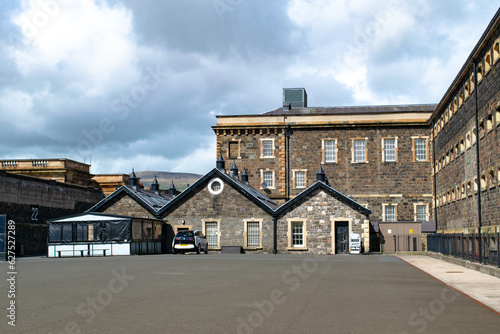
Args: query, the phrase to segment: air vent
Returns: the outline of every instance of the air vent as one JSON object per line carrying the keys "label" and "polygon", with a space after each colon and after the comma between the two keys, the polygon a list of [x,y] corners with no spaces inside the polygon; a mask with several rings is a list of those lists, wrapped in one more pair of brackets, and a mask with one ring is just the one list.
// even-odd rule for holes
{"label": "air vent", "polygon": [[307,94],[305,88],[284,88],[283,91],[283,107],[307,107]]}

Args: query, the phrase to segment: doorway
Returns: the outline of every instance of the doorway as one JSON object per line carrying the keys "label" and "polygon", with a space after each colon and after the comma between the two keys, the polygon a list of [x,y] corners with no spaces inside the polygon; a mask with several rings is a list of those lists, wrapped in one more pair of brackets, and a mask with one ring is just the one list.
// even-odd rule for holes
{"label": "doorway", "polygon": [[336,254],[348,254],[349,252],[349,225],[348,221],[339,221],[335,222],[335,242]]}

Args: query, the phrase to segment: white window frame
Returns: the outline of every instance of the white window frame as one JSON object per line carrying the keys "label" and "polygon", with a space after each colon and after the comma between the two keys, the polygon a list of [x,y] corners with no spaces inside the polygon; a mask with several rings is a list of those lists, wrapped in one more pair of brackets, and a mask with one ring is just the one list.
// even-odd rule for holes
{"label": "white window frame", "polygon": [[217,245],[215,246],[208,245],[209,249],[214,249],[212,250],[220,249],[220,234],[221,236],[220,229],[220,224],[221,220],[219,219],[202,219],[202,233],[206,236],[207,240],[208,243],[209,239],[209,236],[206,229],[207,225],[207,224],[214,223],[216,224],[217,230],[216,234],[217,240]]}
{"label": "white window frame", "polygon": [[[337,163],[338,161],[337,155],[338,151],[337,144],[337,139],[333,139],[328,138],[330,139],[322,139],[322,162],[323,164],[328,163]],[[333,142],[333,150],[331,150],[327,151],[326,144],[328,142]],[[327,160],[327,153],[330,153],[333,157],[333,159],[331,159]]]}
{"label": "white window frame", "polygon": [[264,189],[262,186],[262,185],[264,182],[264,174],[267,173],[272,173],[272,186],[269,186],[266,181],[266,185],[265,189],[271,189],[275,189],[275,172],[274,170],[266,169],[262,169],[260,170],[261,174],[261,182],[260,189]]}
{"label": "white window frame", "polygon": [[[429,221],[429,204],[427,203],[420,202],[418,203],[414,203],[414,221],[421,222],[425,222]],[[420,207],[425,207],[425,220],[419,220],[418,217],[418,208]]]}
{"label": "white window frame", "polygon": [[[382,138],[382,162],[397,162],[398,160],[398,138],[396,137],[389,137],[387,138]],[[387,155],[388,151],[386,146],[386,142],[390,140],[393,140],[394,142],[394,146],[393,150],[394,154],[394,159],[389,160],[387,159]]]}
{"label": "white window frame", "polygon": [[[244,247],[248,249],[261,249],[263,248],[262,244],[262,240],[263,234],[262,227],[263,219],[259,219],[251,218],[249,219],[245,219],[244,222]],[[257,246],[251,245],[249,245],[249,229],[248,227],[249,223],[257,223],[258,225],[258,231],[259,235],[258,236],[259,240]]]}
{"label": "white window frame", "polygon": [[[397,222],[398,217],[397,208],[397,204],[391,203],[384,203],[382,204],[383,210],[383,221],[386,222]],[[394,208],[394,220],[388,220],[386,209],[392,207]]]}
{"label": "white window frame", "polygon": [[[275,139],[273,138],[262,138],[261,141],[261,158],[275,158]],[[264,152],[265,154],[264,142],[271,142],[271,148],[272,152],[271,155],[265,155]]]}
{"label": "white window frame", "polygon": [[[297,169],[299,170],[292,170],[292,175],[293,173],[292,180],[293,188],[296,189],[305,189],[307,185],[307,170]],[[297,176],[300,172],[301,176],[303,172],[304,177],[303,181],[304,181],[303,185],[299,185],[297,184],[298,178]]]}
{"label": "white window frame", "polygon": [[[209,192],[214,195],[218,195],[218,194],[222,193],[222,192],[224,188],[224,182],[219,178],[214,178],[209,182],[208,187]],[[212,185],[216,182],[220,183],[220,189],[216,190],[212,189]]]}
{"label": "white window frame", "polygon": [[[416,162],[429,162],[429,137],[427,136],[419,136],[417,137],[412,137],[413,160]],[[425,159],[419,159],[418,153],[417,150],[417,141],[421,141],[419,140],[425,140]]]}
{"label": "white window frame", "polygon": [[[288,246],[287,250],[307,250],[307,219],[303,218],[289,218],[287,219],[288,223]],[[293,243],[293,225],[295,224],[299,224],[301,223],[302,225],[302,245],[298,245],[294,246]]]}
{"label": "white window frame", "polygon": [[[368,138],[352,138],[352,149],[351,147],[352,155],[352,163],[368,163],[367,152],[367,142]],[[356,153],[360,153],[359,149],[357,152],[356,147],[356,143],[358,143],[359,142],[363,142],[363,160],[358,160],[357,157]]]}

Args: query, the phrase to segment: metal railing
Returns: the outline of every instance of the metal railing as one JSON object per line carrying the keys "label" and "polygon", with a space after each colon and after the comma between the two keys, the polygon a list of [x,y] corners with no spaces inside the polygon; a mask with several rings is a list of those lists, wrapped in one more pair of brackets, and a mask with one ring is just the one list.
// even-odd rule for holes
{"label": "metal railing", "polygon": [[500,267],[500,233],[483,233],[479,234],[475,233],[471,234],[441,234],[437,233],[427,235],[428,251],[436,252],[474,262]]}

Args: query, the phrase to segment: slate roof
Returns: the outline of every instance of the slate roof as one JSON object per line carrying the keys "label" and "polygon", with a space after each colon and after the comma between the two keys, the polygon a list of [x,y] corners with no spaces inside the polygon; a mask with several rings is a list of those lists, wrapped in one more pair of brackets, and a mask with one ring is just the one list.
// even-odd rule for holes
{"label": "slate roof", "polygon": [[240,193],[268,213],[272,215],[279,205],[247,184],[238,179],[220,171],[216,168],[214,168],[172,200],[165,205],[157,214],[161,215],[171,207],[185,198],[188,198],[189,194],[200,185],[214,177],[219,177],[221,180],[230,185]]}
{"label": "slate roof", "polygon": [[156,216],[161,208],[165,206],[165,205],[174,198],[170,195],[166,194],[161,194],[159,195],[154,192],[138,189],[128,185],[124,185],[85,212],[93,212],[97,210],[121,194],[125,193],[131,197],[139,204],[145,209],[151,213]]}
{"label": "slate roof", "polygon": [[278,215],[280,215],[287,211],[290,208],[297,204],[301,201],[307,196],[317,189],[321,189],[343,203],[351,207],[362,214],[367,216],[371,214],[372,211],[334,189],[323,182],[317,180],[313,185],[309,187],[293,198],[278,208],[275,212]]}
{"label": "slate roof", "polygon": [[358,114],[397,113],[419,113],[432,112],[436,109],[436,104],[417,104],[413,105],[396,105],[352,106],[321,107],[293,107],[289,110],[287,107],[279,108],[265,113],[262,115],[308,115],[306,114],[315,115],[335,115]]}

